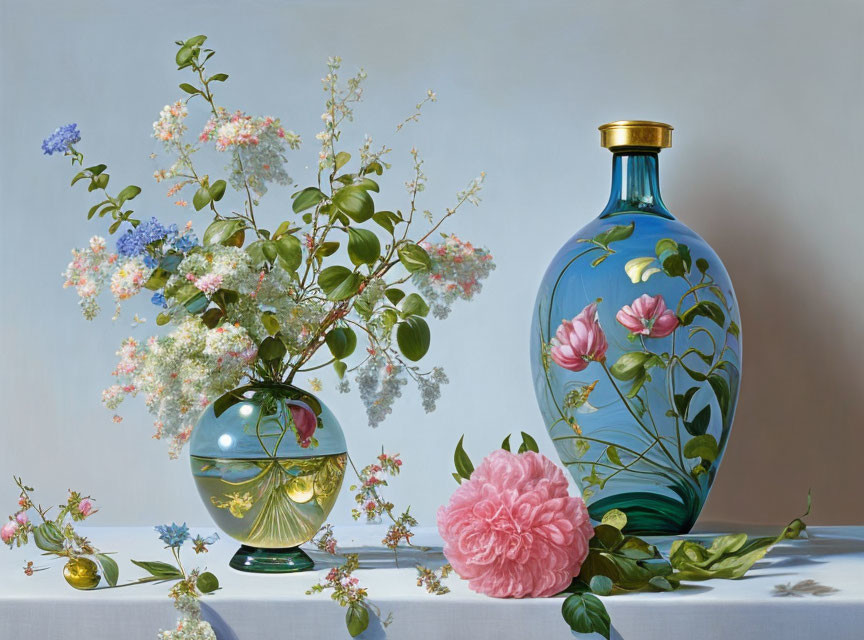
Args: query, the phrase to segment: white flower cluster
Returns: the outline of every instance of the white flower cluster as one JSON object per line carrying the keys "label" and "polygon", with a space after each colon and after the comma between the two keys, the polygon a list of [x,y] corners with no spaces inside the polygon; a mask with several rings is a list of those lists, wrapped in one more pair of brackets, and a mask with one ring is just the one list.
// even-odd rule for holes
{"label": "white flower cluster", "polygon": [[436,318],[443,319],[449,315],[451,305],[456,299],[469,300],[482,290],[481,282],[496,268],[491,255],[487,250],[474,247],[470,242],[464,242],[454,235],[442,235],[445,241],[434,244],[424,242],[420,245],[428,254],[433,265],[429,272],[417,273],[411,279],[419,291],[430,304],[433,314]]}
{"label": "white flower cluster", "polygon": [[179,141],[187,129],[185,123],[185,119],[188,115],[188,110],[185,103],[180,99],[171,105],[165,105],[160,112],[158,120],[153,123],[154,137],[164,142],[167,148],[170,148],[171,143]]}
{"label": "white flower cluster", "polygon": [[258,354],[255,345],[242,327],[225,324],[209,330],[197,316],[188,316],[181,321],[175,330],[166,336],[149,338],[143,347],[131,338],[126,340],[117,353],[120,359],[114,373],[118,383],[103,391],[103,401],[108,408],[115,409],[127,395],[144,394],[146,405],[156,419],[156,438],[170,436],[172,440],[171,455],[176,457],[189,435],[202,410],[223,393],[237,386]]}
{"label": "white flower cluster", "polygon": [[177,278],[190,282],[206,293],[211,294],[221,287],[247,296],[253,293],[258,286],[259,276],[248,253],[243,249],[231,246],[211,245],[202,250],[191,253],[178,266],[178,274],[172,282],[176,283]]}
{"label": "white flower cluster", "polygon": [[362,401],[366,407],[369,426],[375,428],[392,412],[392,407],[396,399],[402,395],[401,387],[407,384],[407,380],[403,375],[403,367],[388,362],[383,356],[377,354],[371,356],[366,363],[359,367],[355,378]]}
{"label": "white flower cluster", "polygon": [[107,252],[105,238],[94,236],[90,239],[88,248],[72,250],[73,260],[62,275],[65,279],[63,286],[66,288],[74,286],[79,297],[79,304],[86,319],[91,320],[96,317],[100,309],[97,298],[110,278],[112,267],[117,260],[118,255]]}
{"label": "white flower cluster", "polygon": [[434,412],[436,404],[441,395],[440,385],[444,384],[448,384],[449,380],[443,369],[439,367],[435,367],[430,374],[423,376],[418,376],[417,381],[418,386],[421,396],[422,405],[426,413]]}
{"label": "white flower cluster", "polygon": [[152,269],[146,267],[141,257],[135,257],[119,263],[110,280],[110,288],[116,303],[115,319],[119,316],[120,308],[120,302],[137,295],[152,273]]}
{"label": "white flower cluster", "polygon": [[190,596],[180,596],[174,606],[183,614],[178,620],[176,628],[172,630],[161,630],[157,636],[157,640],[217,640],[217,637],[210,624],[200,618],[200,605],[196,599]]}

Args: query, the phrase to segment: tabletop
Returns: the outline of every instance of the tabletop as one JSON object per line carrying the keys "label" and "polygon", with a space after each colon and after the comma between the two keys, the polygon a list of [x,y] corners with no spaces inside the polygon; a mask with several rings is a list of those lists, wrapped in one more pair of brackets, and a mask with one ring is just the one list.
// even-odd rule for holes
{"label": "tabletop", "polygon": [[[612,620],[613,637],[627,640],[682,639],[791,640],[817,638],[864,639],[864,527],[813,527],[807,529],[807,538],[780,543],[742,579],[687,583],[673,593],[637,593],[603,598]],[[445,582],[452,592],[436,596],[417,586],[417,563],[433,568],[445,563],[436,530],[420,528],[414,540],[429,550],[400,552],[396,558],[379,544],[385,529],[374,524],[334,528],[342,552],[359,552],[362,568],[355,573],[381,614],[359,638],[370,640],[573,638],[560,613],[562,598],[510,600],[494,599],[474,593],[454,573]],[[177,616],[164,584],[143,584],[124,588],[75,591],[62,578],[62,561],[43,558],[33,546],[0,553],[0,638],[152,640],[159,629],[173,629]],[[312,549],[309,553],[316,562],[316,570],[298,574],[264,575],[237,572],[226,565],[238,545],[224,536],[208,553],[195,556],[188,547],[184,551],[184,565],[205,567],[217,575],[222,588],[202,599],[204,618],[210,622],[220,640],[275,639],[305,640],[350,638],[343,623],[345,611],[325,593],[305,595],[337,561]],[[171,560],[170,553],[162,547],[152,528],[89,527],[80,529],[99,549],[116,552],[121,584],[146,575],[128,560]],[[810,578],[838,590],[825,596],[778,597],[773,587]],[[26,577],[22,569],[27,560],[51,568]],[[650,539],[664,551],[672,540]],[[213,529],[193,529],[193,533],[211,534]]]}

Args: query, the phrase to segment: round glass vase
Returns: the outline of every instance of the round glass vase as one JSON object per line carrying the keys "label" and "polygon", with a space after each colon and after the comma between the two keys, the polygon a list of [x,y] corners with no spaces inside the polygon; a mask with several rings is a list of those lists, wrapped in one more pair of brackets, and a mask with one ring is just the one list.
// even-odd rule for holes
{"label": "round glass vase", "polygon": [[727,445],[738,396],[741,352],[740,314],[731,281],[719,257],[703,239],[672,216],[659,196],[658,151],[672,143],[668,124],[627,122],[608,125],[602,141],[614,151],[611,199],[600,216],[568,239],[553,259],[541,283],[534,308],[531,339],[531,360],[536,396],[550,436],[561,459],[582,490],[591,518],[599,521],[608,510],[618,509],[627,513],[627,532],[646,534],[687,534],[701,511]]}
{"label": "round glass vase", "polygon": [[242,388],[233,397],[211,404],[198,420],[190,439],[190,463],[198,491],[210,514],[221,530],[243,544],[228,564],[241,572],[284,573],[310,570],[314,563],[298,546],[312,539],[324,522],[337,498],[344,476],[347,454],[343,432],[333,413],[314,395],[290,385],[259,383]]}

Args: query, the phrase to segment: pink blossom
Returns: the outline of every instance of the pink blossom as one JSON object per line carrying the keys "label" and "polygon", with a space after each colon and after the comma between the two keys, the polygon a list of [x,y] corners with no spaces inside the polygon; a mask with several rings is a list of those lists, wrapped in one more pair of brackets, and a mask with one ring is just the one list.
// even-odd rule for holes
{"label": "pink blossom", "polygon": [[215,274],[205,274],[197,279],[194,284],[201,291],[211,294],[216,292],[221,286],[223,279],[221,275]]}
{"label": "pink blossom", "polygon": [[485,458],[472,474],[470,480],[464,481],[451,497],[448,505],[440,507],[437,515],[439,532],[445,543],[444,554],[457,573],[468,581],[471,590],[495,597],[546,597],[554,595],[570,584],[588,554],[588,542],[593,532],[583,499],[568,495],[568,484],[562,471],[546,457],[533,452],[518,454],[497,450]]}
{"label": "pink blossom", "polygon": [[15,519],[18,524],[22,526],[26,525],[30,521],[25,511],[22,511],[15,515]]}
{"label": "pink blossom", "polygon": [[298,401],[294,401],[288,406],[296,432],[298,444],[303,448],[308,448],[311,443],[311,439],[317,427],[317,417],[314,412],[307,404]]}
{"label": "pink blossom", "polygon": [[572,371],[583,371],[591,361],[603,361],[608,347],[606,338],[597,318],[596,303],[591,303],[584,308],[572,321],[564,320],[556,332],[556,338],[552,340],[551,356],[552,360],[562,367]]}
{"label": "pink blossom", "polygon": [[92,513],[93,509],[93,503],[91,499],[86,498],[79,501],[78,509],[82,516],[87,517]]}
{"label": "pink blossom", "polygon": [[678,319],[672,311],[667,309],[664,299],[661,295],[653,296],[643,294],[630,305],[625,305],[616,315],[616,319],[634,335],[642,335],[653,338],[660,338],[668,336],[675,330],[679,323]]}
{"label": "pink blossom", "polygon": [[14,537],[16,533],[19,526],[17,522],[11,520],[6,523],[0,529],[0,537],[3,543],[9,544]]}

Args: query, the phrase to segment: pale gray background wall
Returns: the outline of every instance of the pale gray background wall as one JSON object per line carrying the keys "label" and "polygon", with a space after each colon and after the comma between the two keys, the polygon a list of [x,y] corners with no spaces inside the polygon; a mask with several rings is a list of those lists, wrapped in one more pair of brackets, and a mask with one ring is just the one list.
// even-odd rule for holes
{"label": "pale gray background wall", "polygon": [[[337,395],[329,378],[324,396],[343,422],[352,452],[362,462],[384,446],[405,459],[405,472],[388,493],[399,506],[408,502],[425,525],[452,490],[451,451],[462,432],[475,458],[497,446],[505,433],[526,429],[537,435],[545,454],[555,455],[543,434],[528,371],[528,325],[536,286],[548,261],[565,239],[596,215],[607,197],[610,157],[598,144],[597,124],[620,118],[658,119],[675,124],[674,148],[662,154],[664,197],[675,214],[709,240],[727,264],[740,298],[745,339],[744,386],[731,444],[702,519],[747,522],[782,522],[800,513],[808,487],[815,493],[815,523],[850,523],[864,519],[860,463],[864,422],[864,302],[862,298],[862,130],[864,5],[857,1],[789,2],[588,1],[503,3],[229,2],[151,0],[147,2],[1,2],[0,21],[2,276],[0,328],[0,514],[14,507],[13,472],[39,487],[38,498],[53,502],[70,486],[93,493],[103,510],[99,523],[151,524],[173,519],[207,523],[184,461],[170,462],[162,444],[150,439],[151,421],[140,403],[127,405],[120,425],[99,405],[120,339],[130,332],[129,312],[112,327],[107,315],[91,325],[79,316],[74,293],[59,288],[69,249],[103,228],[84,219],[91,200],[83,189],[71,191],[66,161],[40,156],[40,140],[62,122],[77,121],[89,159],[108,162],[117,183],[139,182],[146,190],[136,202],[139,212],[184,221],[153,183],[151,124],[162,105],[181,96],[176,84],[186,79],[172,65],[174,40],[205,32],[218,52],[212,67],[232,75],[219,100],[230,107],[279,116],[306,140],[305,152],[290,156],[293,176],[311,178],[322,97],[319,84],[327,55],[340,54],[350,70],[362,65],[370,71],[366,101],[358,109],[357,137],[367,130],[394,147],[397,165],[382,201],[398,206],[412,143],[422,151],[430,181],[422,206],[440,210],[480,169],[489,172],[483,205],[460,216],[449,229],[492,248],[498,266],[478,302],[458,308],[447,323],[435,323],[431,360],[444,364],[451,378],[437,413],[424,416],[412,391],[378,431],[367,428],[358,398]],[[393,136],[393,128],[429,86],[441,96],[419,126]],[[287,192],[265,198],[264,217],[277,222],[287,208]],[[350,519],[347,490],[332,515],[336,523]],[[141,301],[142,314],[153,320],[153,308]]]}

